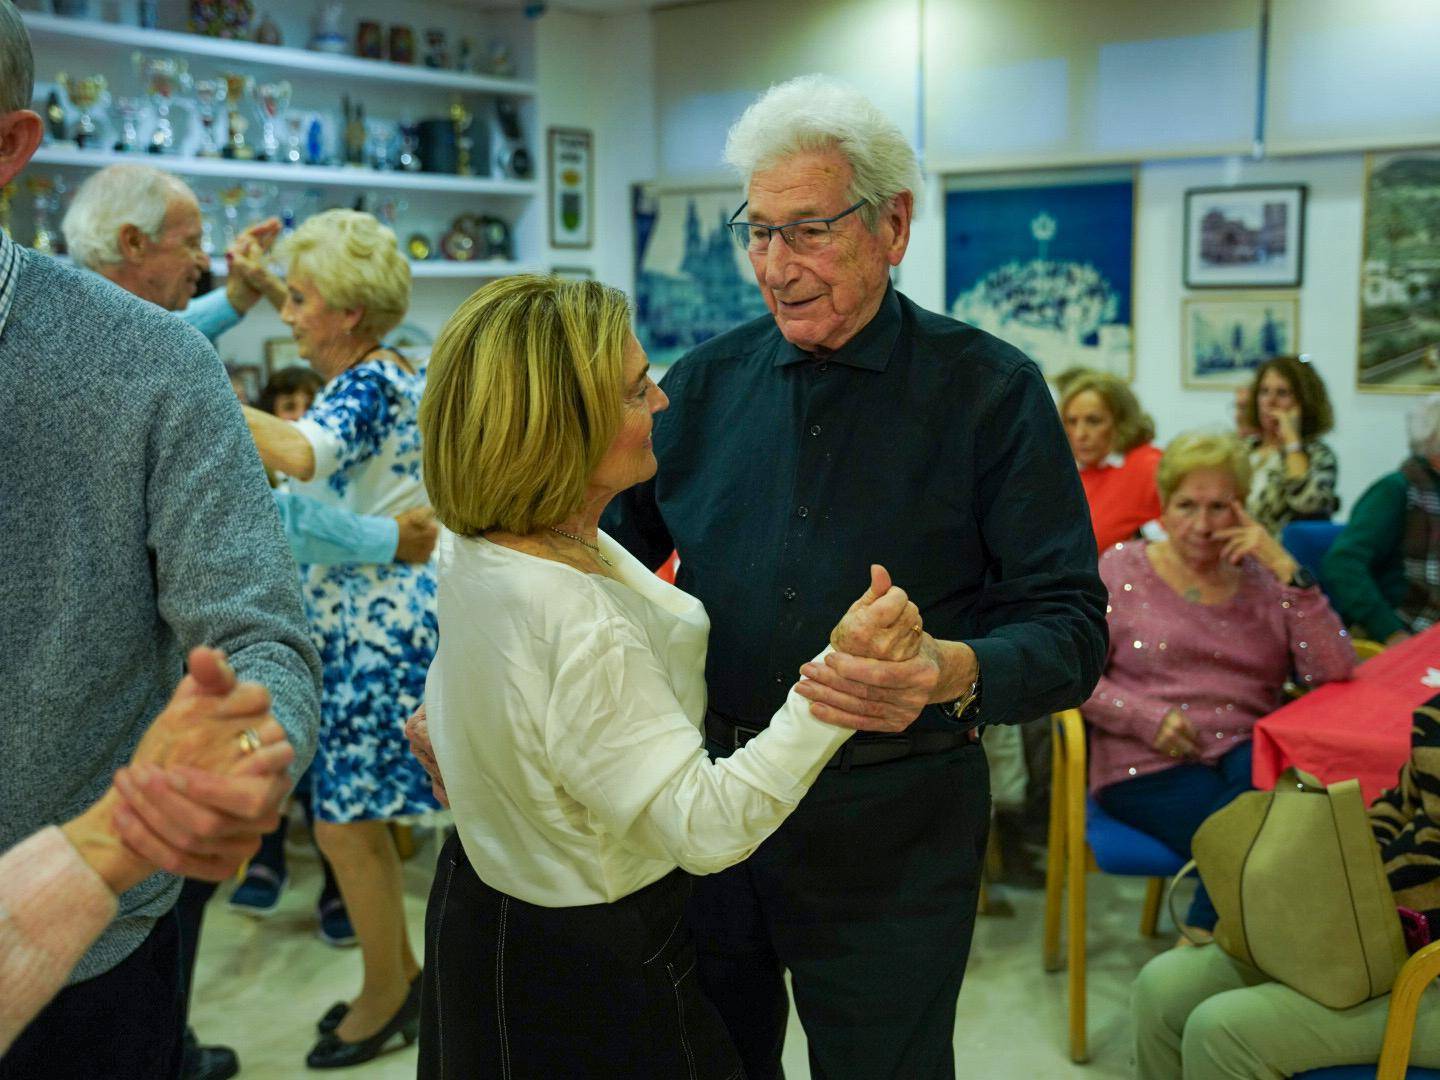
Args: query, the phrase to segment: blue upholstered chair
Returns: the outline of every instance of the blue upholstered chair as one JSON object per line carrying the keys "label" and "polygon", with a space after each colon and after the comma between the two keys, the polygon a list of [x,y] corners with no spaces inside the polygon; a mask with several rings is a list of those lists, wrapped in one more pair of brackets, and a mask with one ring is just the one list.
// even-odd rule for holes
{"label": "blue upholstered chair", "polygon": [[1281,545],[1317,580],[1321,580],[1321,564],[1325,555],[1343,530],[1343,525],[1326,521],[1293,521],[1282,528]]}
{"label": "blue upholstered chair", "polygon": [[1184,860],[1159,841],[1106,815],[1088,796],[1085,730],[1080,712],[1074,709],[1055,714],[1052,720],[1052,784],[1047,862],[1044,955],[1045,970],[1054,971],[1061,967],[1060,949],[1061,897],[1068,889],[1069,1045],[1071,1059],[1080,1064],[1088,1059],[1086,1020],[1086,874],[1091,870],[1150,879],[1141,920],[1142,934],[1154,936],[1166,879],[1180,870]]}

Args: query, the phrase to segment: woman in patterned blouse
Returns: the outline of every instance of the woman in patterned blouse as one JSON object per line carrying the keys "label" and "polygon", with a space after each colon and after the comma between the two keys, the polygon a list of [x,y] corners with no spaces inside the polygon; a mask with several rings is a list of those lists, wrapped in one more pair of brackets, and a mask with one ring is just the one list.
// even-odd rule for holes
{"label": "woman in patterned blouse", "polygon": [[1248,423],[1260,433],[1246,439],[1254,478],[1246,505],[1249,513],[1276,536],[1292,520],[1326,520],[1340,507],[1336,491],[1338,464],[1332,449],[1319,437],[1333,429],[1333,411],[1323,382],[1313,365],[1294,356],[1268,359],[1257,370],[1248,409]]}
{"label": "woman in patterned blouse", "polygon": [[[336,1068],[367,1061],[398,1037],[413,1042],[419,1027],[418,965],[408,941],[402,903],[401,868],[387,823],[436,810],[425,771],[408,751],[402,725],[423,699],[425,676],[437,644],[434,571],[429,562],[304,566],[304,600],[324,668],[319,745],[311,775],[316,840],[333,866],[363,954],[363,986],[353,1001],[336,1004],[317,1024],[322,1036],[306,1060],[311,1067]],[[417,415],[424,377],[402,354],[379,343],[403,318],[410,300],[410,270],[391,232],[369,214],[336,209],[309,218],[285,243],[287,298],[282,313],[302,356],[325,380],[326,386],[302,419],[290,422],[250,408],[245,413],[265,465],[291,477],[300,493],[359,514],[393,515],[427,503],[421,476],[421,444]]]}

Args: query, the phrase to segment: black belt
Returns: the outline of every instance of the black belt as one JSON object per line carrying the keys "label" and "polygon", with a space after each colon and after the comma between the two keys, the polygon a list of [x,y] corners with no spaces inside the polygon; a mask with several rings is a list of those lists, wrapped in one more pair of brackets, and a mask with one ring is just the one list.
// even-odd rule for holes
{"label": "black belt", "polygon": [[[917,756],[938,753],[979,742],[979,728],[956,732],[934,731],[905,732],[893,735],[877,736],[862,733],[852,737],[825,765],[825,769],[838,769],[842,771]],[[712,710],[707,710],[704,722],[705,738],[729,751],[737,750],[763,730],[735,722]]]}

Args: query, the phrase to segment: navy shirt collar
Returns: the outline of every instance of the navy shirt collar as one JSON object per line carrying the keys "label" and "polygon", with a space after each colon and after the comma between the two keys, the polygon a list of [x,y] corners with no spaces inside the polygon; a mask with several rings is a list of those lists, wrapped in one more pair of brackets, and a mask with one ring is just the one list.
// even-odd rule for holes
{"label": "navy shirt collar", "polygon": [[901,325],[901,311],[898,295],[892,285],[887,284],[886,293],[874,317],[849,341],[835,352],[821,355],[801,349],[781,337],[774,360],[775,368],[819,360],[841,363],[851,367],[882,372],[886,369],[899,336]]}

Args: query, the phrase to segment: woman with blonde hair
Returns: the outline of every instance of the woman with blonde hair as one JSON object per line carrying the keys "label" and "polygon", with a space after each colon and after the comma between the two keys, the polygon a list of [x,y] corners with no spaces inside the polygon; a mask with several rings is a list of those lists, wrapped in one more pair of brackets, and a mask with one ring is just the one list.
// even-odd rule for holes
{"label": "woman with blonde hair", "polygon": [[[333,867],[363,955],[364,977],[360,993],[347,1003],[337,1003],[318,1023],[321,1037],[306,1059],[311,1068],[347,1067],[371,1059],[396,1039],[413,1042],[419,1021],[419,968],[409,944],[402,904],[401,867],[387,823],[437,809],[424,770],[408,751],[402,724],[422,699],[425,674],[436,647],[435,577],[428,562],[305,566],[305,601],[324,667],[319,746],[311,773],[316,840]],[[288,264],[283,321],[290,327],[302,356],[325,381],[325,387],[301,420],[286,421],[252,408],[245,413],[265,465],[292,478],[296,492],[360,514],[392,515],[424,504],[417,411],[424,379],[403,355],[380,342],[400,321],[410,304],[410,270],[391,232],[368,214],[334,209],[310,218],[282,245],[281,256]]]}
{"label": "woman with blonde hair", "polygon": [[[1243,508],[1251,475],[1244,446],[1231,435],[1191,433],[1177,437],[1165,451],[1156,474],[1167,540],[1118,544],[1101,555],[1100,574],[1108,589],[1110,642],[1105,671],[1082,712],[1090,729],[1090,789],[1107,813],[1153,836],[1188,859],[1193,832],[1204,819],[1251,786],[1251,735],[1255,722],[1281,704],[1283,687],[1293,671],[1305,687],[1348,676],[1356,658],[1346,632],[1313,578]],[[1186,921],[1200,931],[1212,930],[1217,916],[1203,888],[1198,889]]]}
{"label": "woman with blonde hair", "polygon": [[1142,526],[1156,519],[1162,512],[1154,480],[1162,452],[1152,444],[1155,432],[1153,421],[1144,413],[1131,389],[1120,379],[1104,372],[1081,370],[1067,373],[1059,404],[1062,421],[1074,455],[1091,512],[1093,529],[1100,550],[1137,535]]}
{"label": "woman with blonde hair", "polygon": [[[697,987],[694,946],[683,916],[691,878],[740,862],[779,826],[856,727],[899,731],[909,717],[824,712],[830,722],[815,719],[799,684],[767,726],[727,759],[711,761],[702,742],[708,619],[700,602],[664,582],[597,528],[601,512],[616,494],[655,475],[651,417],[668,405],[632,332],[625,296],[597,283],[515,275],[484,286],[458,309],[436,341],[422,410],[426,488],[444,526],[438,566],[441,643],[427,682],[428,725],[458,831],[442,852],[427,914],[420,1077],[734,1078],[744,1071],[720,1016]],[[870,591],[852,606],[832,635],[837,650],[903,662],[917,654],[925,635],[915,606],[875,567]],[[825,663],[801,668],[835,689]]]}

